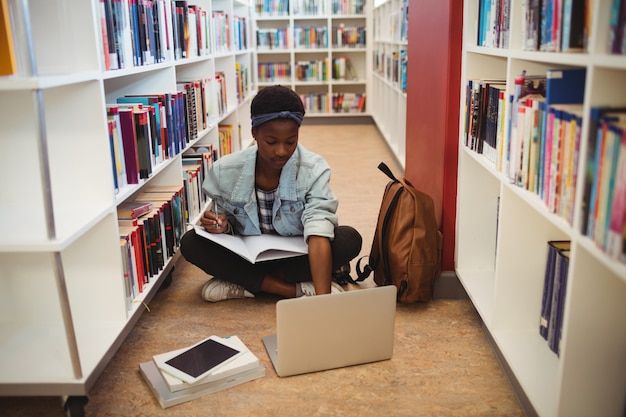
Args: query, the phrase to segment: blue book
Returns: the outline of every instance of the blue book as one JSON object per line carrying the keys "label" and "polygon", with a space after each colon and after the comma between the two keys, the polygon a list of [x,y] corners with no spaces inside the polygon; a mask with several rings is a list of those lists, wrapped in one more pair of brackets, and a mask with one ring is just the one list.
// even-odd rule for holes
{"label": "blue book", "polygon": [[548,107],[555,104],[582,104],[584,100],[585,85],[586,77],[586,68],[571,68],[569,69],[551,69],[546,71],[546,104]]}

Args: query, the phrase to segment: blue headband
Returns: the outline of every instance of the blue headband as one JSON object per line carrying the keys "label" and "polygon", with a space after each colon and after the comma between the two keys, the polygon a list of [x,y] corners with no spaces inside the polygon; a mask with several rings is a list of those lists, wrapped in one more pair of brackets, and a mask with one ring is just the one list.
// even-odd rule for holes
{"label": "blue headband", "polygon": [[251,117],[252,127],[256,127],[262,124],[275,119],[281,118],[286,119],[290,119],[296,121],[300,125],[301,125],[304,115],[302,112],[280,111],[281,112],[267,113],[263,114],[255,115]]}

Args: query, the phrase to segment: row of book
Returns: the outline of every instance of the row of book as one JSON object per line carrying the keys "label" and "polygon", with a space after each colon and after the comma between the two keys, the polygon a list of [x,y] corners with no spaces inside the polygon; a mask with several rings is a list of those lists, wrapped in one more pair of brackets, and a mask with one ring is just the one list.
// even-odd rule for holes
{"label": "row of book", "polygon": [[284,16],[288,16],[290,12],[289,0],[255,0],[254,4],[255,14],[258,16],[273,16],[277,17]]}
{"label": "row of book", "polygon": [[[239,62],[235,62],[235,79],[236,95],[237,103],[242,103],[248,96],[250,92],[250,81],[251,77],[249,72],[249,68]],[[225,82],[224,84],[223,91],[226,96]],[[227,104],[224,108],[224,112],[227,108]]]}
{"label": "row of book", "polygon": [[[140,372],[160,405],[164,409],[215,393],[264,377],[266,373],[264,367],[254,353],[250,351],[240,338],[236,336],[225,337],[212,336],[194,345],[168,352],[153,355],[152,359],[139,365]],[[186,370],[195,374],[198,368],[204,369],[203,365],[212,368],[192,382],[188,382],[182,378],[180,372],[173,371],[173,366]],[[238,352],[233,359],[223,360],[224,354],[231,351]],[[187,366],[185,354],[193,359],[192,365]],[[209,349],[213,346],[217,346],[213,355]]]}
{"label": "row of book", "polygon": [[221,53],[228,52],[231,47],[231,35],[230,16],[222,10],[212,11],[212,21],[216,52]]}
{"label": "row of book", "polygon": [[389,53],[383,50],[373,50],[373,64],[374,72],[383,77],[391,83],[399,88],[404,92],[406,92],[407,75],[408,65],[408,54],[406,49],[402,49],[398,51],[393,51]]}
{"label": "row of book", "polygon": [[220,157],[219,150],[211,145],[198,145],[192,147],[182,155],[183,185],[187,202],[186,207],[186,216],[191,222],[202,214],[203,210],[207,203],[207,198],[202,189],[202,185],[213,163]]}
{"label": "row of book", "polygon": [[346,27],[343,23],[341,24],[332,26],[331,31],[332,44],[333,48],[355,47],[356,48],[365,48],[366,44],[366,29],[364,26],[354,27]]}
{"label": "row of book", "polygon": [[258,51],[271,50],[287,50],[290,44],[289,33],[288,29],[282,28],[273,28],[269,29],[259,28],[256,33],[256,46]]}
{"label": "row of book", "polygon": [[[345,56],[335,56],[330,63],[328,58],[315,61],[299,61],[295,62],[294,75],[297,81],[326,81],[332,78],[334,80],[357,80],[358,77],[350,59]],[[265,82],[276,81],[291,82],[291,65],[287,62],[261,62],[257,64],[258,77],[259,81]]]}
{"label": "row of book", "polygon": [[592,106],[589,121],[589,132],[584,181],[584,188],[581,206],[581,233],[587,236],[608,254],[610,258],[626,263],[626,247],[624,243],[626,239],[626,107],[606,107]]}
{"label": "row of book", "polygon": [[187,196],[183,187],[177,185],[173,186],[149,186],[131,201],[122,202],[117,208],[121,253],[128,311],[132,310],[134,300],[143,293],[146,287],[163,269],[167,262],[178,248],[188,220],[187,215]]}
{"label": "row of book", "polygon": [[237,126],[239,132],[235,133],[235,126],[228,124],[220,124],[218,127],[218,141],[217,145],[207,144],[193,145],[182,154],[183,178],[187,193],[188,209],[188,218],[192,219],[201,214],[208,201],[202,190],[202,185],[214,161],[241,148],[241,143],[236,143],[237,138],[241,138],[241,126]]}
{"label": "row of book", "polygon": [[329,44],[328,28],[326,26],[322,27],[308,27],[294,26],[293,31],[294,31],[293,42],[295,48],[304,48],[308,49],[313,48],[327,48]]}
{"label": "row of book", "polygon": [[544,279],[539,329],[539,333],[548,343],[549,348],[559,356],[562,337],[563,319],[568,277],[569,261],[571,242],[554,240],[548,242],[547,258]]}
{"label": "row of book", "polygon": [[[589,0],[522,0],[521,7],[522,50],[560,52],[578,52],[586,50],[588,39],[590,33],[591,9],[593,2]],[[478,13],[479,17],[477,39],[477,46],[504,48],[509,48],[510,32],[511,0],[479,0]]]}
{"label": "row of book", "polygon": [[408,0],[403,0],[399,11],[392,12],[389,18],[390,23],[389,32],[388,34],[381,34],[383,38],[387,39],[391,39],[395,41],[408,41]]}
{"label": "row of book", "polygon": [[361,113],[365,111],[365,93],[332,93],[334,94],[310,92],[312,93],[300,94],[300,96],[308,113],[318,114],[323,113]]}
{"label": "row of book", "polygon": [[[365,13],[366,0],[330,0],[331,6],[331,13],[337,15],[361,15]],[[304,1],[306,0],[299,0]]]}
{"label": "row of book", "polygon": [[243,51],[247,49],[249,45],[248,40],[248,35],[249,31],[248,24],[248,20],[244,17],[234,15],[233,20],[233,48],[237,51]]}
{"label": "row of book", "polygon": [[149,185],[143,188],[141,193],[132,199],[120,203],[117,208],[117,213],[127,298],[129,311],[132,307],[132,301],[143,292],[146,285],[162,271],[167,262],[179,247],[181,239],[189,224],[202,213],[208,201],[202,190],[202,185],[214,161],[225,154],[232,153],[233,127],[229,125],[220,126],[220,144],[215,148],[212,144],[204,145],[195,145],[185,150],[182,156],[182,185]]}
{"label": "row of book", "polygon": [[138,184],[140,180],[149,178],[157,165],[182,152],[190,141],[198,137],[198,132],[209,127],[210,121],[225,110],[226,102],[224,74],[218,72],[215,77],[178,83],[175,93],[118,96],[116,103],[107,104],[108,131],[111,151],[114,183],[116,192],[129,184]]}
{"label": "row of book", "polygon": [[523,27],[523,49],[551,52],[578,52],[586,50],[590,28],[591,7],[593,2],[589,0],[571,0],[567,1],[555,0],[527,0],[524,11],[525,20]]}
{"label": "row of book", "polygon": [[[291,0],[292,15],[302,15],[311,16],[328,14],[329,12],[335,15],[360,15],[365,13],[365,0]],[[290,12],[290,0],[254,0],[255,11],[258,16],[271,17],[289,16]]]}
{"label": "row of book", "polygon": [[513,183],[536,194],[543,200],[550,211],[563,217],[573,225],[573,209],[578,172],[578,161],[582,124],[582,111],[586,74],[586,69],[549,69],[546,74],[532,76],[523,74],[516,78],[512,93],[507,95],[507,86],[504,80],[492,79],[469,80],[467,85],[464,136],[466,146],[479,153],[484,153],[489,161]]}
{"label": "row of book", "polygon": [[[287,50],[293,44],[295,48],[313,49],[318,48],[323,49],[328,47],[329,41],[328,27],[306,27],[294,26],[292,35],[290,30],[285,28],[258,28],[256,34],[256,42],[257,50],[263,51],[272,50]],[[366,31],[365,27],[345,27],[345,24],[333,25],[330,31],[332,46],[335,48],[364,48],[366,45]]]}
{"label": "row of book", "polygon": [[208,54],[210,50],[208,35],[208,13],[199,6],[188,5],[186,1],[164,0],[100,0],[100,17],[105,64],[105,70],[112,70],[152,64],[193,56]]}
{"label": "row of book", "polygon": [[[624,240],[626,236],[626,148],[626,106],[591,106],[589,115],[584,114],[583,109],[586,70],[578,68],[548,70],[545,75],[531,76],[524,74],[517,77],[510,95],[504,80],[488,79],[469,80],[467,85],[464,128],[465,145],[476,152],[484,154],[494,167],[513,183],[534,193],[543,201],[549,211],[558,215],[574,226],[578,214],[582,234],[587,236],[612,258],[626,263]],[[587,154],[581,155],[581,142],[584,136],[583,122],[587,118]],[[579,211],[574,210],[577,187],[583,191]],[[584,185],[576,186],[582,180]]]}
{"label": "row of book", "polygon": [[291,82],[291,64],[288,62],[259,62],[257,65],[257,70],[258,78],[259,82]]}
{"label": "row of book", "polygon": [[191,4],[184,0],[100,0],[99,17],[101,23],[105,70],[113,70],[141,66],[199,56],[209,55],[212,51],[210,24],[214,27],[215,50],[219,52],[228,52],[234,47],[239,50],[247,49],[248,20],[241,16],[231,16],[220,10],[212,11],[209,17],[209,11],[196,4]]}
{"label": "row of book", "polygon": [[295,75],[295,79],[299,81],[327,81],[329,72],[329,62],[327,58],[326,59],[315,61],[316,60],[306,61],[296,61],[294,73]]}
{"label": "row of book", "polygon": [[[504,48],[508,48],[509,44],[510,30],[510,17],[511,0],[479,0],[478,5],[478,21],[477,46]],[[523,0],[524,4],[531,0]]]}

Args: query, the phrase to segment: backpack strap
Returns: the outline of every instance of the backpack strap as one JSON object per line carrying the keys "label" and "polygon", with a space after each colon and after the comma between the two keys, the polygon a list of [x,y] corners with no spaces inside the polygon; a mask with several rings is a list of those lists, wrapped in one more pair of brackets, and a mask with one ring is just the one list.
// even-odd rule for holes
{"label": "backpack strap", "polygon": [[[350,282],[355,283],[360,282],[368,278],[375,268],[372,265],[370,256],[366,255],[358,259],[356,266],[357,279]],[[388,230],[388,225],[390,221],[390,218],[396,206],[399,195],[395,195],[393,200],[391,210],[387,212],[383,224],[383,233],[382,242],[385,241]],[[387,175],[393,182],[398,182],[398,180],[393,174],[391,170],[384,162],[379,162],[378,169]],[[390,272],[385,267],[385,282],[391,282]],[[365,258],[368,258],[368,262],[364,265],[361,264]],[[384,257],[384,250],[381,249],[380,257]],[[378,260],[383,262],[383,265],[387,265],[384,260]]]}
{"label": "backpack strap", "polygon": [[358,259],[356,266],[357,278],[358,279],[352,283],[360,282],[366,279],[373,271],[373,269],[369,262],[367,263],[362,267],[362,262],[365,258],[369,258],[369,254],[364,256]]}
{"label": "backpack strap", "polygon": [[397,182],[398,180],[393,174],[389,167],[383,162],[382,162],[378,165],[378,169],[380,170],[388,176],[392,181],[396,181]]}

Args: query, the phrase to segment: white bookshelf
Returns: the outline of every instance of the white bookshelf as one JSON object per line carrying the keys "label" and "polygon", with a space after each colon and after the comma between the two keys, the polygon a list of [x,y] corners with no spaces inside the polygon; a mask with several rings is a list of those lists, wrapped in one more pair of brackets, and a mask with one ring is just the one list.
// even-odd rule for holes
{"label": "white bookshelf", "polygon": [[[217,71],[224,71],[227,79],[228,107],[223,114],[213,114],[209,125],[190,144],[218,144],[217,127],[220,122],[242,127],[235,130],[235,150],[251,142],[249,123],[249,102],[256,89],[252,73],[254,58],[251,36],[251,7],[248,2],[236,0],[198,0],[194,2],[205,10],[223,10],[231,16],[245,17],[248,22],[247,47],[216,52],[215,43],[206,55],[117,70],[105,71],[98,0],[8,0],[18,12],[25,5],[28,25],[17,27],[14,33],[20,51],[27,51],[32,42],[36,65],[32,74],[23,65],[19,75],[0,77],[0,141],[4,149],[0,158],[0,172],[3,178],[0,220],[0,395],[34,395],[85,396],[101,372],[115,353],[173,266],[178,254],[168,258],[165,266],[128,308],[126,301],[117,220],[117,205],[141,192],[146,185],[170,185],[183,183],[181,153],[154,167],[151,177],[125,187],[115,195],[107,127],[106,104],[125,94],[150,94],[176,91],[177,81],[210,77]],[[247,68],[244,97],[237,99],[234,73],[236,62]],[[211,28],[211,42],[215,39]]]}
{"label": "white bookshelf", "polygon": [[[306,101],[307,117],[321,116],[326,117],[358,116],[369,115],[370,97],[371,64],[369,37],[371,33],[370,5],[369,1],[361,0],[338,2],[331,0],[321,0],[308,3],[308,10],[304,1],[292,1],[284,3],[290,5],[289,13],[272,8],[258,1],[254,11],[255,28],[253,36],[258,40],[258,33],[284,33],[284,40],[270,47],[264,43],[256,45],[256,57],[258,66],[281,63],[283,70],[269,72],[273,75],[265,77],[260,67],[255,73],[258,87],[280,84],[288,86],[307,100],[311,97],[320,95],[328,98],[344,93],[345,103],[353,96],[365,95],[365,104],[360,109],[350,108],[341,110],[333,109],[309,109]],[[299,63],[315,63],[325,62],[332,67],[333,60],[344,57],[351,62],[354,72],[353,77],[347,72],[345,77],[333,77],[330,68],[326,72],[326,76],[321,75],[323,71],[303,77],[298,77],[296,68]],[[364,28],[365,44],[338,45],[333,43],[332,31],[334,27],[343,27],[345,31]],[[316,39],[326,38],[326,42],[321,42],[316,45],[305,41],[305,35],[297,35],[308,30],[316,30]]]}
{"label": "white bookshelf", "polygon": [[400,164],[404,167],[406,156],[406,111],[407,101],[406,85],[402,81],[402,59],[407,57],[408,51],[407,27],[408,23],[406,9],[409,3],[402,0],[386,0],[375,3],[372,15],[373,25],[372,58],[372,90],[371,111],[372,117]]}
{"label": "white bookshelf", "polygon": [[[484,156],[467,148],[460,136],[457,213],[456,272],[485,324],[498,349],[532,409],[529,413],[545,417],[606,416],[623,416],[626,402],[626,266],[610,258],[579,231],[583,180],[577,183],[573,225],[551,212],[535,194],[510,183]],[[477,78],[503,78],[507,80],[507,94],[512,93],[513,79],[523,70],[536,74],[554,68],[578,67],[588,69],[585,88],[583,134],[580,155],[586,155],[588,114],[591,106],[626,104],[626,56],[607,55],[608,23],[611,0],[588,2],[592,8],[592,27],[586,53],[555,53],[526,51],[521,49],[523,12],[521,0],[511,0],[510,46],[506,49],[477,47],[478,0],[465,1],[460,130],[464,132],[465,97],[467,80]],[[548,240],[568,240],[572,241],[560,357],[553,353],[538,332]],[[580,157],[578,172],[584,172],[585,157]]]}

